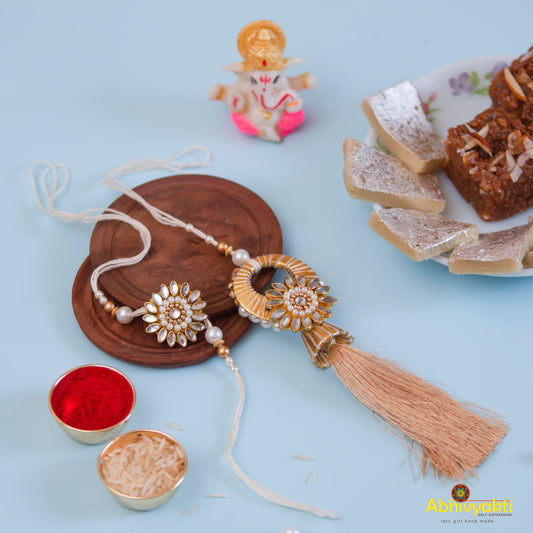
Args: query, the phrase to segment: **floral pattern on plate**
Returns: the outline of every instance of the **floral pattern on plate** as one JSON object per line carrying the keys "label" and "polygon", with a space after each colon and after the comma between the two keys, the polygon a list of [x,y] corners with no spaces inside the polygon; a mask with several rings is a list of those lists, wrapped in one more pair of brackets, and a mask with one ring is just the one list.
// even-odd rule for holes
{"label": "floral pattern on plate", "polygon": [[488,95],[488,91],[490,83],[495,74],[499,72],[509,65],[504,61],[498,61],[492,68],[492,69],[481,76],[479,72],[475,70],[465,71],[462,72],[455,77],[449,77],[449,85],[453,96],[457,96],[463,93],[467,94],[471,94],[484,96]]}

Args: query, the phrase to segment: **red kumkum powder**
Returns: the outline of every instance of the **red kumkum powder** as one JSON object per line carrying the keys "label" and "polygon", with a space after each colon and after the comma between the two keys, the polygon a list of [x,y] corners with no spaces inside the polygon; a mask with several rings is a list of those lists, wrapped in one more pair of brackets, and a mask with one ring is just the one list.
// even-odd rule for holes
{"label": "red kumkum powder", "polygon": [[99,430],[111,427],[122,421],[131,411],[134,401],[134,393],[131,385],[126,378],[116,371],[106,367],[98,366],[85,366],[73,370],[62,378],[56,385],[51,397],[51,405],[54,412],[61,421],[74,428],[84,430]]}

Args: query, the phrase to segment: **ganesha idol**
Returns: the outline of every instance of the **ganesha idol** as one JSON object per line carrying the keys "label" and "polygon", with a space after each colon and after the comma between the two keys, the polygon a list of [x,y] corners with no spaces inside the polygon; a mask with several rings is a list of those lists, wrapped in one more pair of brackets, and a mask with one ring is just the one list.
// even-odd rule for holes
{"label": "ganesha idol", "polygon": [[302,58],[284,58],[285,36],[280,27],[272,21],[262,20],[250,23],[240,31],[237,41],[238,49],[243,61],[224,66],[222,70],[234,72],[238,78],[233,85],[213,84],[208,93],[209,100],[224,100],[229,107],[232,119],[237,128],[245,134],[255,135],[267,141],[279,142],[304,122],[305,115],[302,109],[303,101],[297,92],[303,89],[314,89],[317,85],[316,77],[306,72],[299,76],[287,77],[286,71],[289,66],[304,62]]}

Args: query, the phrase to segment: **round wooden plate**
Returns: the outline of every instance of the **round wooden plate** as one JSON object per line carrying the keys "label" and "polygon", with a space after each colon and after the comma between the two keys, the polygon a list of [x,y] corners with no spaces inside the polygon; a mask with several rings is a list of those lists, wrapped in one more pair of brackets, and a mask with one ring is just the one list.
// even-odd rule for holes
{"label": "round wooden plate", "polygon": [[[251,322],[240,317],[233,302],[228,295],[227,286],[235,266],[230,259],[218,254],[214,248],[182,229],[161,225],[139,204],[126,196],[121,196],[110,207],[122,211],[139,220],[148,227],[152,235],[152,246],[146,258],[136,265],[113,270],[102,275],[99,280],[100,289],[116,304],[139,308],[162,283],[189,281],[191,289],[198,289],[207,304],[206,311],[215,324],[222,328],[228,345],[232,346],[248,327]],[[148,182],[134,189],[153,205],[232,245],[234,249],[245,248],[252,256],[282,251],[281,229],[273,212],[265,202],[253,192],[231,181],[206,175],[179,175]],[[114,221],[97,223],[93,232],[90,245],[90,255],[81,266],[75,279],[72,294],[74,312],[81,328],[93,344],[114,357],[137,364],[160,367],[176,367],[199,363],[215,355],[214,348],[203,340],[184,348],[157,343],[156,336],[145,333],[143,320],[136,319],[129,325],[122,325],[108,315],[94,298],[90,289],[89,278],[94,267],[114,258],[136,255],[142,247],[138,234],[127,224]],[[261,271],[254,281],[254,286],[261,292],[273,277],[274,271]]]}

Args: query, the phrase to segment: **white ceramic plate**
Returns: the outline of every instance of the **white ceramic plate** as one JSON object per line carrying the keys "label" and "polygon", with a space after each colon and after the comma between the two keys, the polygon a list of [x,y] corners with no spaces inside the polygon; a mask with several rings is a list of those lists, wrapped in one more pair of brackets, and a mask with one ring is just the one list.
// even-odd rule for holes
{"label": "white ceramic plate", "polygon": [[[446,138],[448,128],[467,122],[480,112],[491,105],[487,92],[492,76],[492,71],[503,63],[510,64],[514,57],[506,55],[502,56],[491,56],[467,60],[444,67],[424,75],[413,82],[419,93],[428,117],[442,138]],[[444,173],[440,170],[437,174],[446,202],[446,207],[442,215],[455,220],[478,225],[480,233],[499,231],[527,223],[528,217],[533,215],[533,208],[506,220],[494,222],[485,222],[479,218],[472,206],[464,200]],[[383,148],[372,128],[366,136],[365,142],[374,147]],[[515,273],[504,274],[504,277],[533,276],[533,269],[525,269]],[[444,265],[448,264],[448,255],[442,255],[433,259]],[[375,210],[383,209],[383,205],[373,204]]]}

